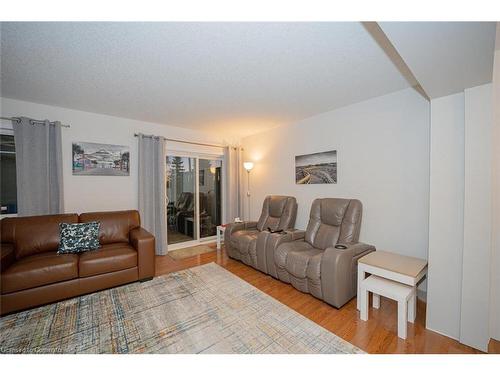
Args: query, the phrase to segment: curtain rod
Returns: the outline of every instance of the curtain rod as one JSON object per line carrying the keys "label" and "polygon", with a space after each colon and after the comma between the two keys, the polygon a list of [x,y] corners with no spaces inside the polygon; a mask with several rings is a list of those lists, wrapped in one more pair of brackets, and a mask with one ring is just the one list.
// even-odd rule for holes
{"label": "curtain rod", "polygon": [[[5,120],[12,121],[20,122],[20,118],[16,117],[0,117],[1,120]],[[45,122],[46,121],[40,120],[35,120],[33,119],[29,121],[32,123],[44,124]],[[70,125],[61,124],[61,126],[66,128],[70,128]],[[50,122],[50,124],[54,124],[56,122]]]}
{"label": "curtain rod", "polygon": [[[223,148],[226,146],[218,144],[213,144],[197,142],[181,140],[168,138],[162,137],[163,138],[167,141],[182,143],[199,145],[204,146],[214,147]],[[155,137],[152,135],[144,135],[144,137]],[[133,135],[136,137],[140,136],[139,135],[137,132]]]}

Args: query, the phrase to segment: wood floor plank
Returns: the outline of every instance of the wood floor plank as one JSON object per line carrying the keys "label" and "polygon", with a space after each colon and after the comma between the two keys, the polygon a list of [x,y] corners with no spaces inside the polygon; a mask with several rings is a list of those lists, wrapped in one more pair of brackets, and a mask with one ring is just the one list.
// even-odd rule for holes
{"label": "wood floor plank", "polygon": [[[212,262],[216,263],[262,291],[333,333],[370,353],[445,353],[464,354],[481,353],[476,350],[447,337],[425,329],[425,312],[426,306],[424,302],[418,301],[418,311],[415,323],[408,325],[407,340],[399,339],[397,335],[397,306],[395,302],[382,297],[380,309],[369,308],[370,319],[365,322],[360,320],[355,298],[341,308],[337,309],[314,297],[294,289],[291,285],[284,283],[239,262],[228,258],[224,250],[216,250],[214,245],[214,251],[189,258],[175,260],[167,255],[156,257],[156,275],[161,275]],[[490,353],[500,353],[500,343],[492,341],[490,348]]]}

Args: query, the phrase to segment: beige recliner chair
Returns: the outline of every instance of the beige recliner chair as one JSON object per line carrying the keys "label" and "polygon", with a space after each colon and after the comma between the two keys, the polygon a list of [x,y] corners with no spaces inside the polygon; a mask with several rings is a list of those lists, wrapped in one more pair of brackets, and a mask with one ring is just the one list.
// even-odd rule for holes
{"label": "beige recliner chair", "polygon": [[[334,306],[339,308],[355,296],[357,291],[357,262],[359,258],[375,250],[374,246],[358,242],[362,215],[362,203],[356,200],[329,198],[315,200],[311,206],[310,218],[306,231],[294,231],[281,236],[274,235],[275,246],[274,256],[277,276],[281,280],[291,284],[297,289],[303,292],[308,293]],[[346,248],[341,249],[342,245]]]}
{"label": "beige recliner chair", "polygon": [[265,252],[266,246],[260,247],[259,252],[257,249],[257,242],[258,238],[265,243],[265,239],[273,232],[278,231],[284,231],[294,226],[297,209],[296,198],[288,196],[267,196],[264,201],[261,214],[259,220],[240,223],[230,223],[226,228],[224,238],[225,249],[229,257],[240,260],[244,263],[267,273],[267,263],[270,262],[274,263],[274,253],[268,256]]}

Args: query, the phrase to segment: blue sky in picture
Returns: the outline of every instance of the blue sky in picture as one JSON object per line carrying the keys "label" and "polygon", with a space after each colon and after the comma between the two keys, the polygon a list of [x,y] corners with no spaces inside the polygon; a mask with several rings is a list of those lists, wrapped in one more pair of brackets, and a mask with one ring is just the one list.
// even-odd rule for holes
{"label": "blue sky in picture", "polygon": [[337,150],[330,151],[296,156],[295,159],[296,166],[304,166],[320,164],[325,163],[333,163],[337,161]]}

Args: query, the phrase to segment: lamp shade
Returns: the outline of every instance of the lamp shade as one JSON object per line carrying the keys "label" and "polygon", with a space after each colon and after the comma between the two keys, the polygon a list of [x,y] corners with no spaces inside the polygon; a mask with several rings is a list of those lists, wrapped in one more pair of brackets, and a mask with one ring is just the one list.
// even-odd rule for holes
{"label": "lamp shade", "polygon": [[253,169],[254,165],[254,163],[252,162],[246,161],[248,162],[244,162],[243,165],[245,169],[245,170],[250,171]]}

